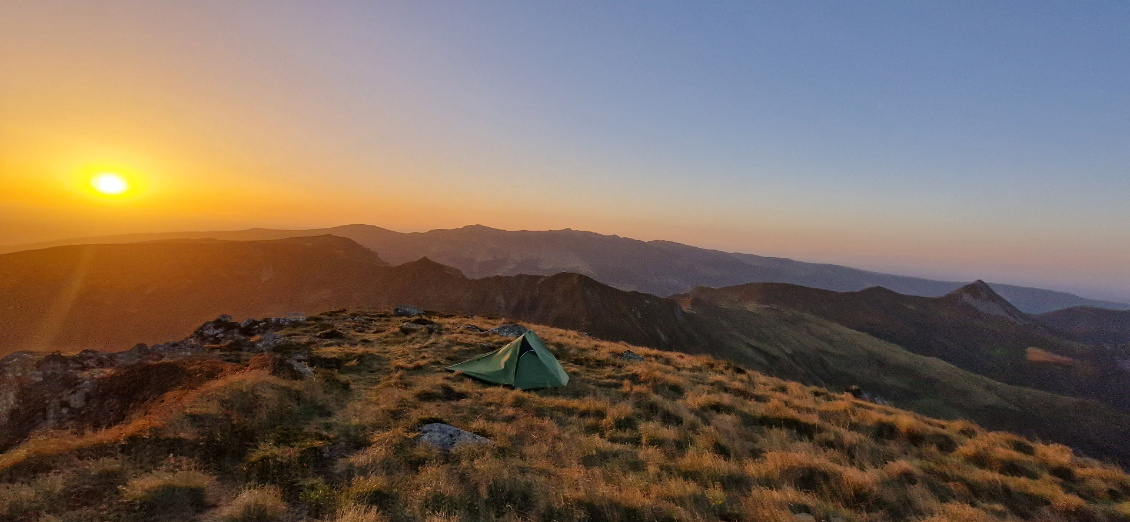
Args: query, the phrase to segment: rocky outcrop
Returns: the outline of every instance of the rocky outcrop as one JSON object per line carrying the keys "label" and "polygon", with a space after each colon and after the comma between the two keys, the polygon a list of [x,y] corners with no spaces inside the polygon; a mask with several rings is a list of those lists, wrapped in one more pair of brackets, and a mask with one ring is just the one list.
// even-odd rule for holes
{"label": "rocky outcrop", "polygon": [[644,357],[630,350],[627,350],[622,353],[620,357],[625,360],[636,362],[640,362],[645,360]]}
{"label": "rocky outcrop", "polygon": [[110,353],[88,350],[70,356],[57,353],[16,352],[0,359],[0,427],[0,451],[4,451],[23,440],[34,431],[42,429],[96,429],[121,422],[138,406],[174,388],[206,381],[224,371],[223,354],[230,350],[265,353],[287,352],[289,368],[302,379],[314,373],[285,349],[289,340],[274,333],[296,320],[275,318],[237,323],[225,315],[203,324],[187,339],[151,346],[139,344],[125,351]]}
{"label": "rocky outcrop", "polygon": [[417,441],[422,444],[429,445],[445,452],[449,452],[460,446],[470,444],[491,444],[491,440],[476,434],[468,432],[451,425],[440,423],[431,423],[423,426],[419,429]]}
{"label": "rocky outcrop", "polygon": [[516,338],[524,334],[528,330],[526,327],[516,324],[504,324],[490,330],[490,332],[503,337]]}

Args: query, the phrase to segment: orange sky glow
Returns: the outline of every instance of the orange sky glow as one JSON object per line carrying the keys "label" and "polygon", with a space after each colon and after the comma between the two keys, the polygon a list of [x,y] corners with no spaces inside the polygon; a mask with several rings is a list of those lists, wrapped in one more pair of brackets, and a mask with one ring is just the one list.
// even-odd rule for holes
{"label": "orange sky glow", "polygon": [[[952,113],[985,114],[1022,88],[989,76],[979,47],[958,56],[986,99],[965,99],[925,90],[937,82],[910,61],[854,62],[843,74],[907,75],[913,101],[874,77],[837,77],[846,87],[817,92],[826,54],[852,40],[838,19],[829,19],[821,40],[790,41],[790,31],[757,26],[765,16],[725,16],[674,34],[661,18],[614,10],[579,21],[532,6],[497,13],[429,11],[424,8],[291,6],[269,10],[207,2],[194,5],[123,1],[93,4],[63,2],[25,2],[0,20],[0,245],[123,233],[268,227],[309,228],[362,222],[404,232],[478,224],[512,230],[575,229],[952,280],[978,279],[1066,290],[1130,302],[1130,180],[1125,171],[1125,120],[1081,117],[1076,134],[1046,135],[1031,129],[1074,128],[1068,115],[1037,113],[1075,95],[1049,91],[984,121],[951,119]],[[113,198],[90,190],[92,175],[118,172],[130,182],[130,190]],[[1103,93],[1120,78],[1095,86],[1079,114],[1120,114]],[[773,45],[746,42],[751,33],[790,42],[797,56],[777,57]],[[1100,59],[1125,60],[1105,41],[1074,42]],[[920,42],[908,50],[927,56],[936,49]],[[1128,68],[1109,65],[1095,69],[1115,74]],[[941,25],[924,39],[950,34]],[[1051,70],[1046,62],[1031,63],[1032,71]],[[1018,69],[1027,57],[1005,57]],[[810,62],[811,71],[784,68]],[[867,60],[864,48],[850,60]]]}

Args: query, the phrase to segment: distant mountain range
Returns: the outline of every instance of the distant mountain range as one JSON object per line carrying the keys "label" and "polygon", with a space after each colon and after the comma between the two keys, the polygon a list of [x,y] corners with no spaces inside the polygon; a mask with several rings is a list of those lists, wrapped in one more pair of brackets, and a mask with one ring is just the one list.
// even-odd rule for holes
{"label": "distant mountain range", "polygon": [[[1039,389],[1063,395],[1092,398],[1130,412],[1130,373],[1121,369],[1122,360],[1128,358],[1123,351],[1075,342],[1070,335],[1057,334],[1041,322],[1052,320],[1044,316],[1029,316],[1019,311],[983,282],[977,281],[942,297],[932,298],[904,295],[879,287],[853,292],[837,292],[778,283],[759,283],[716,289],[699,287],[685,296],[724,303],[785,308],[810,314],[895,344],[919,355],[938,358],[966,370],[1009,384]],[[1081,323],[1067,315],[1086,308],[1073,308],[1046,315],[1062,319],[1060,328],[1065,330]],[[1130,312],[1105,310],[1110,313],[1130,316]]]}
{"label": "distant mountain range", "polygon": [[[881,290],[857,292],[864,310],[925,306],[924,316],[883,313],[875,325],[857,324],[820,310],[820,303],[837,297],[826,291],[788,303],[768,304],[744,297],[742,289],[696,290],[673,299],[620,290],[579,274],[493,276],[471,280],[457,269],[426,258],[391,266],[370,249],[335,235],[262,241],[180,240],[130,244],[65,246],[0,255],[0,355],[19,349],[50,350],[121,349],[138,342],[155,343],[185,336],[203,321],[226,312],[239,319],[352,307],[383,307],[402,303],[444,312],[502,317],[585,332],[593,337],[662,349],[715,355],[760,372],[836,390],[855,384],[902,407],[945,418],[965,417],[993,429],[1003,429],[1068,444],[1088,453],[1130,462],[1130,415],[1118,402],[1084,386],[1062,387],[1077,368],[1055,362],[1065,359],[1097,364],[1086,357],[1090,346],[1062,339],[1014,308],[981,283],[936,300],[908,297]],[[947,352],[944,346],[918,345],[919,338],[940,327],[978,331],[952,337],[964,343]],[[998,349],[1012,370],[1030,377],[1020,387],[992,379]],[[1030,344],[1040,357],[1016,357],[1016,347]],[[930,322],[930,314],[954,315]],[[1091,378],[1084,366],[1077,378]],[[929,357],[914,352],[938,350]]]}
{"label": "distant mountain range", "polygon": [[[866,271],[837,265],[808,263],[787,259],[709,250],[667,241],[641,241],[617,236],[570,230],[542,231],[506,231],[477,225],[418,233],[401,233],[369,225],[349,225],[331,228],[307,230],[254,229],[224,232],[189,232],[109,236],[16,246],[0,247],[0,253],[86,243],[112,244],[174,239],[265,240],[304,236],[333,235],[348,238],[378,253],[387,263],[400,264],[426,257],[458,269],[471,278],[516,274],[550,275],[562,272],[578,273],[623,290],[634,290],[660,296],[686,292],[698,286],[721,287],[760,282],[786,283],[835,291],[853,291],[879,286],[908,295],[938,297],[954,291],[965,283],[940,281]],[[1130,305],[1084,298],[1064,292],[992,283],[993,289],[1022,311],[1035,314],[1078,306],[1127,310]]]}

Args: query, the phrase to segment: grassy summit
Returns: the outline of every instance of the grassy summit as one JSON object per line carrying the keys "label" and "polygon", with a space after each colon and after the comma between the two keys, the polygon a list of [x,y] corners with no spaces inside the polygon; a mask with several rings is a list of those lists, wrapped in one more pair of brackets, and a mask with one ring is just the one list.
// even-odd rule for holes
{"label": "grassy summit", "polygon": [[[350,520],[798,520],[807,513],[817,520],[1130,520],[1130,477],[1116,467],[1076,456],[1068,447],[1036,443],[1008,433],[986,431],[966,421],[941,421],[752,372],[718,359],[599,341],[576,332],[537,326],[537,331],[571,377],[568,387],[521,392],[443,371],[446,366],[504,345],[509,339],[481,331],[501,324],[493,319],[433,316],[416,322],[382,313],[338,313],[317,316],[280,332],[287,340],[266,353],[252,353],[237,345],[213,345],[202,355],[98,370],[96,384],[135,379],[140,370],[179,375],[178,385],[133,400],[119,422],[54,424],[0,454],[0,520]],[[433,421],[447,423],[491,439],[492,445],[465,445],[448,454],[416,442],[416,429]],[[315,367],[311,378],[288,362],[296,353]],[[92,408],[112,398],[92,394],[83,408]],[[645,357],[641,363],[619,357],[627,348]]]}

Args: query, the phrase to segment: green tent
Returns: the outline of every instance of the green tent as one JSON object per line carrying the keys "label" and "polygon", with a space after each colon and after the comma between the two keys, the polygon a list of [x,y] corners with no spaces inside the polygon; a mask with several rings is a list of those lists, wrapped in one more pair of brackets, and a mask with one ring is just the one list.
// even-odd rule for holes
{"label": "green tent", "polygon": [[568,383],[569,377],[556,359],[545,347],[533,331],[528,331],[505,347],[446,368],[452,371],[461,371],[468,375],[488,382],[511,385],[518,389],[541,388],[563,386]]}

